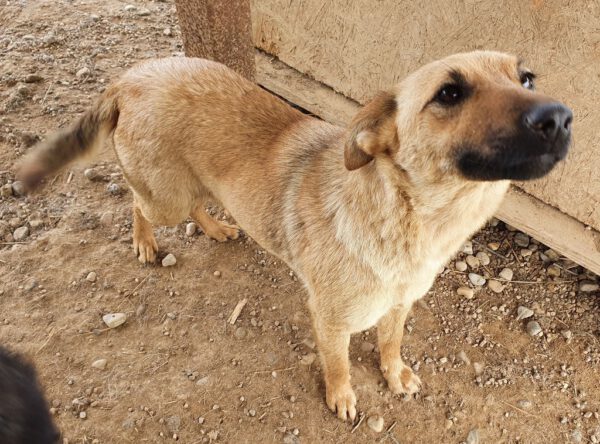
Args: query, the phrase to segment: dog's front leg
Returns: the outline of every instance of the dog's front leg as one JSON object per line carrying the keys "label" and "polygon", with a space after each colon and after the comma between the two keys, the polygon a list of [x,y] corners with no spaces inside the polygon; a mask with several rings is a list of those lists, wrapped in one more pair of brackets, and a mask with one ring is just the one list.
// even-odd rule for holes
{"label": "dog's front leg", "polygon": [[356,397],[350,383],[349,360],[348,354],[350,339],[350,332],[335,326],[335,321],[333,323],[316,310],[312,310],[313,329],[323,368],[326,388],[326,400],[328,407],[344,421],[348,418],[354,421],[356,414]]}
{"label": "dog's front leg", "polygon": [[412,369],[404,364],[400,354],[401,344],[403,336],[404,324],[410,308],[402,305],[394,306],[385,316],[380,319],[377,325],[378,339],[378,343],[380,351],[381,365],[381,369],[391,391],[395,394],[412,394],[418,392],[421,386],[421,382],[418,376],[413,373]]}

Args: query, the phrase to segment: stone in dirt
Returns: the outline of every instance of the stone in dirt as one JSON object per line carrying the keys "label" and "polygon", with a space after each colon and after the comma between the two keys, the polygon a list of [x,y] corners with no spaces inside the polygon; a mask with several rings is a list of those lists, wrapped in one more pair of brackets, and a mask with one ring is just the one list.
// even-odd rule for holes
{"label": "stone in dirt", "polygon": [[472,269],[476,269],[479,268],[480,264],[480,263],[479,259],[472,255],[468,255],[465,260],[470,268]]}
{"label": "stone in dirt", "polygon": [[490,288],[493,292],[497,293],[501,293],[504,289],[505,287],[499,281],[492,279],[488,281],[488,288]]}
{"label": "stone in dirt", "polygon": [[125,313],[110,313],[103,316],[103,320],[106,325],[110,328],[115,328],[125,323],[127,319],[127,317]]}
{"label": "stone in dirt", "polygon": [[488,254],[484,252],[478,252],[476,255],[476,257],[483,266],[486,266],[490,264],[490,258]]}
{"label": "stone in dirt", "polygon": [[13,237],[15,241],[22,241],[28,237],[29,235],[29,227],[27,226],[23,226],[21,227],[16,229],[13,233]]}
{"label": "stone in dirt", "polygon": [[588,280],[584,280],[579,283],[579,290],[582,292],[589,293],[600,290],[600,285],[592,281]]}
{"label": "stone in dirt", "polygon": [[479,444],[480,442],[480,437],[479,430],[477,429],[474,429],[470,430],[467,436],[466,441],[467,444]]}
{"label": "stone in dirt", "polygon": [[455,267],[457,271],[463,272],[467,270],[467,263],[463,261],[458,261],[455,263]]}
{"label": "stone in dirt", "polygon": [[84,67],[77,71],[76,76],[76,77],[80,78],[84,76],[86,76],[90,74],[90,69],[86,67]]}
{"label": "stone in dirt", "polygon": [[193,222],[191,222],[186,225],[186,229],[185,230],[186,236],[191,237],[195,234],[197,230],[197,225]]}
{"label": "stone in dirt", "polygon": [[14,181],[11,186],[12,188],[13,194],[17,196],[21,196],[25,195],[25,187],[22,181]]}
{"label": "stone in dirt", "polygon": [[524,306],[519,306],[517,310],[517,318],[515,319],[519,320],[526,319],[534,315],[534,311]]}
{"label": "stone in dirt", "polygon": [[301,360],[301,364],[309,366],[309,365],[313,364],[316,358],[316,354],[314,353],[308,353],[308,354],[303,356]]}
{"label": "stone in dirt", "polygon": [[374,416],[370,416],[367,420],[367,424],[371,429],[377,433],[379,433],[383,431],[384,425],[384,418],[379,415],[372,415]]}
{"label": "stone in dirt", "polygon": [[526,328],[527,332],[530,336],[538,336],[542,334],[542,329],[540,325],[537,321],[529,321],[527,324]]}
{"label": "stone in dirt", "polygon": [[86,280],[89,282],[93,283],[95,282],[97,278],[97,274],[96,273],[92,271],[93,272],[88,273],[86,277]]}
{"label": "stone in dirt", "polygon": [[177,261],[175,256],[171,253],[169,253],[162,261],[162,266],[165,267],[173,266],[175,265]]}
{"label": "stone in dirt", "polygon": [[499,277],[506,280],[507,281],[512,281],[513,277],[513,271],[509,268],[503,268],[499,274]]}
{"label": "stone in dirt", "polygon": [[468,299],[472,299],[474,296],[474,291],[472,288],[462,286],[464,287],[459,287],[457,290],[457,294],[464,297]]}
{"label": "stone in dirt", "polygon": [[481,286],[485,285],[486,281],[486,279],[482,276],[478,274],[474,273],[469,273],[468,277],[472,284],[477,286]]}
{"label": "stone in dirt", "polygon": [[104,370],[105,369],[107,364],[107,360],[105,359],[97,359],[99,360],[95,360],[92,364],[92,367],[100,370]]}
{"label": "stone in dirt", "polygon": [[529,236],[523,233],[520,232],[515,234],[514,240],[516,244],[520,247],[525,248],[529,246],[530,240]]}

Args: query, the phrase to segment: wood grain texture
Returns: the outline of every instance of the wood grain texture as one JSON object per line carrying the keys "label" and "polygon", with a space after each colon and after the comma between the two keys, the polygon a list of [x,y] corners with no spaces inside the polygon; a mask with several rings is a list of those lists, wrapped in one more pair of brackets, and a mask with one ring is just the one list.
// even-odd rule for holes
{"label": "wood grain texture", "polygon": [[222,0],[218,1],[202,0],[176,0],[177,13],[182,32],[186,56],[207,58],[224,64],[250,79],[254,79],[254,49],[251,38],[250,5],[248,0],[240,0],[232,2]]}
{"label": "wood grain texture", "polygon": [[[572,260],[600,275],[600,232],[588,228],[580,222],[532,196],[513,187],[506,198],[497,214],[499,218],[534,237]],[[337,124],[346,125],[359,108],[358,104],[276,59],[261,52],[256,52],[256,81],[266,88],[322,118]]]}
{"label": "wood grain texture", "polygon": [[367,0],[252,0],[253,42],[259,48],[276,56],[288,65],[362,104],[380,90],[395,84],[408,73],[425,63],[452,53],[477,49],[493,49],[519,54],[539,74],[538,88],[571,106],[574,112],[574,144],[566,162],[560,165],[546,179],[518,184],[527,192],[596,229],[600,229],[600,140],[596,134],[596,124],[600,119],[600,108],[597,103],[600,92],[600,79],[597,68],[600,63],[600,2],[545,0],[484,0],[476,2],[412,1],[383,0],[375,2]]}

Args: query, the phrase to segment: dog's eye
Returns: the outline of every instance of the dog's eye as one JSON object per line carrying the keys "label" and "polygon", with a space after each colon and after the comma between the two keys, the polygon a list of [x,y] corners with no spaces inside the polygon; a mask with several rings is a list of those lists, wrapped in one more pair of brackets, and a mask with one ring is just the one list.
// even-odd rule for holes
{"label": "dog's eye", "polygon": [[462,87],[458,85],[454,84],[446,84],[438,91],[436,95],[434,100],[439,103],[445,106],[452,106],[458,104],[464,97],[464,91]]}
{"label": "dog's eye", "polygon": [[535,88],[534,81],[535,76],[533,73],[529,72],[524,72],[523,74],[522,72],[520,79],[522,86],[526,88],[527,89],[533,90]]}

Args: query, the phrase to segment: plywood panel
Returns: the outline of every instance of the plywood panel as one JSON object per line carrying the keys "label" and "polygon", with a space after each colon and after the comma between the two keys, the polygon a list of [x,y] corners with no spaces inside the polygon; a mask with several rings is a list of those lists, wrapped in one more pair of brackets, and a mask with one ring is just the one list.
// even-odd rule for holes
{"label": "plywood panel", "polygon": [[455,52],[477,49],[494,49],[520,54],[539,74],[538,88],[562,100],[574,109],[575,117],[574,130],[575,143],[566,163],[558,167],[548,178],[519,185],[529,193],[596,229],[600,229],[600,140],[596,133],[597,123],[600,119],[600,73],[600,1],[523,0],[409,1],[379,0],[252,0],[253,40],[256,46],[277,57],[287,64],[346,96],[363,103],[381,89],[385,89],[422,64]]}

